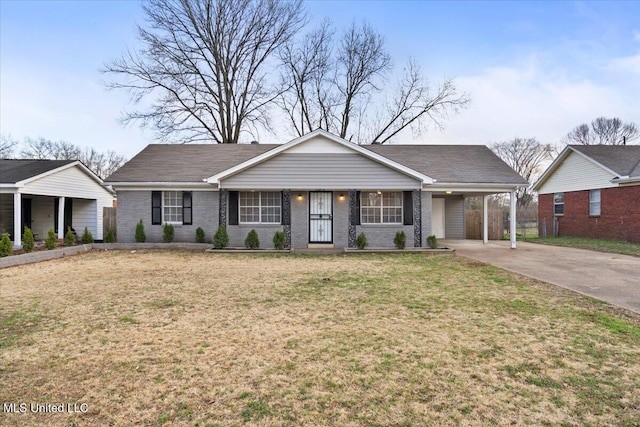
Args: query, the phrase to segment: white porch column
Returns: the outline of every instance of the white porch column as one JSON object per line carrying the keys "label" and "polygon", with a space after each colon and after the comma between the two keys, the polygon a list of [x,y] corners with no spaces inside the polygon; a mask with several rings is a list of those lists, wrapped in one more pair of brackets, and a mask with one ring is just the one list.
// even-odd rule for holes
{"label": "white porch column", "polygon": [[64,224],[65,199],[65,197],[59,197],[58,212],[58,239],[63,239],[65,235]]}
{"label": "white porch column", "polygon": [[483,243],[486,244],[488,243],[488,205],[489,195],[484,195],[483,198]]}
{"label": "white porch column", "polygon": [[21,240],[22,232],[21,228],[22,224],[22,209],[21,194],[17,190],[14,194],[14,248],[22,248]]}
{"label": "white porch column", "polygon": [[511,249],[516,249],[516,192],[511,190],[510,197],[510,237]]}

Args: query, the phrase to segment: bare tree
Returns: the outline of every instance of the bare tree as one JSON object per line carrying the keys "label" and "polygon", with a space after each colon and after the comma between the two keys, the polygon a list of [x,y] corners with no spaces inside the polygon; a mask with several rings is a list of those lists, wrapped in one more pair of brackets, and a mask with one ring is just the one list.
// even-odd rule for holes
{"label": "bare tree", "polygon": [[[552,148],[549,144],[545,145],[542,144],[534,138],[514,138],[513,140],[492,144],[490,147],[494,153],[498,156],[513,169],[530,183],[542,172],[543,162],[551,158],[552,152]],[[526,207],[532,202],[532,195],[529,187],[519,189],[516,193],[517,203],[518,207]]]}
{"label": "bare tree", "polygon": [[22,158],[34,159],[73,160],[79,160],[97,175],[103,179],[107,177],[124,164],[128,160],[123,156],[119,155],[113,151],[99,152],[93,148],[88,147],[83,149],[75,145],[65,141],[53,141],[42,138],[35,139],[25,138],[25,146],[20,153]]}
{"label": "bare tree", "polygon": [[14,150],[18,143],[18,141],[12,138],[10,134],[0,134],[0,159],[7,159],[12,157]]}
{"label": "bare tree", "polygon": [[[427,121],[440,126],[449,113],[458,111],[470,102],[467,94],[458,94],[452,78],[434,87],[425,77],[416,62],[410,61],[395,85],[388,85],[387,81],[392,70],[391,58],[384,46],[384,39],[366,23],[359,26],[354,23],[336,43],[330,23],[326,22],[300,41],[287,44],[281,58],[283,62],[282,81],[288,89],[280,99],[280,106],[290,119],[290,123],[296,135],[302,135],[310,130],[321,128],[358,143],[387,143],[404,129],[410,128],[417,133],[422,132]],[[390,100],[380,96],[386,87],[393,94]]]}
{"label": "bare tree", "polygon": [[640,137],[640,131],[635,123],[630,122],[624,123],[618,118],[612,118],[600,117],[595,119],[589,124],[581,124],[568,133],[562,141],[567,144],[588,145],[620,145],[634,141]]}
{"label": "bare tree", "polygon": [[122,80],[106,84],[110,88],[128,90],[135,104],[150,96],[156,96],[149,110],[124,113],[123,122],[140,121],[142,125],[153,125],[162,139],[184,141],[214,141],[218,143],[238,143],[241,132],[270,126],[268,107],[280,93],[275,82],[270,81],[267,69],[275,52],[297,32],[305,20],[300,0],[285,1],[271,0],[151,0],[143,6],[147,20],[147,27],[138,26],[138,36],[143,46],[138,52],[127,51],[122,58],[106,64],[103,71],[114,75]]}

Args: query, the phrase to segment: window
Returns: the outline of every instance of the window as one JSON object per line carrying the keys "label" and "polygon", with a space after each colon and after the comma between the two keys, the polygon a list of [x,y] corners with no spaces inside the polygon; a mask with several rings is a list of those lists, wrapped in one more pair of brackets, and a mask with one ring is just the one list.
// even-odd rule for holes
{"label": "window", "polygon": [[182,212],[182,192],[176,191],[164,191],[163,194],[163,223],[182,224],[183,215]]}
{"label": "window", "polygon": [[241,192],[239,196],[239,219],[240,223],[257,223],[280,224],[281,220],[281,192]]}
{"label": "window", "polygon": [[361,192],[361,224],[403,224],[403,192]]}
{"label": "window", "polygon": [[594,216],[599,216],[601,212],[601,190],[597,189],[598,190],[589,190],[589,215]]}
{"label": "window", "polygon": [[192,225],[192,193],[180,191],[152,191],[152,225],[169,224]]}
{"label": "window", "polygon": [[554,214],[557,215],[563,215],[564,213],[564,193],[554,193]]}

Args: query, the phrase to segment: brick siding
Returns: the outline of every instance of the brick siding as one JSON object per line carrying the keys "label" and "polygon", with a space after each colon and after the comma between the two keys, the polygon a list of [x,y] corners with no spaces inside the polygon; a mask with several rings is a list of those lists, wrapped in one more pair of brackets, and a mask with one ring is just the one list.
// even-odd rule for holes
{"label": "brick siding", "polygon": [[[564,215],[557,217],[559,237],[581,237],[620,240],[640,243],[640,186],[601,189],[601,216],[589,216],[589,190],[569,192],[564,192]],[[546,224],[546,236],[553,236],[553,194],[541,194],[538,199],[539,207],[538,217],[540,237],[544,235],[544,228]]]}

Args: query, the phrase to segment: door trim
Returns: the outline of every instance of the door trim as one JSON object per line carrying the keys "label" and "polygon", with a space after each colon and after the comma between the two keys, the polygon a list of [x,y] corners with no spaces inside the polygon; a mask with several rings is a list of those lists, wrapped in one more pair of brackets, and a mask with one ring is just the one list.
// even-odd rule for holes
{"label": "door trim", "polygon": [[[334,238],[333,239],[334,231],[334,222],[333,218],[334,212],[334,208],[333,191],[309,191],[308,204],[308,244],[333,244]],[[311,240],[311,221],[312,223],[311,214],[311,199],[313,193],[325,193],[330,194],[331,208],[330,218],[331,224],[331,235],[329,241],[315,241]]]}

